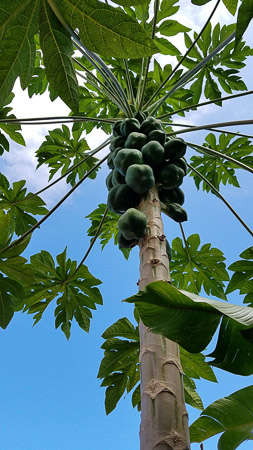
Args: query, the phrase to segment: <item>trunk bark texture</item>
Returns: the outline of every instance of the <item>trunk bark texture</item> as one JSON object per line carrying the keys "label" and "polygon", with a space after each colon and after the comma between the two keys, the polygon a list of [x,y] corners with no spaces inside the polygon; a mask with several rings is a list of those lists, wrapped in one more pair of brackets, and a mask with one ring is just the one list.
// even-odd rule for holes
{"label": "trunk bark texture", "polygon": [[[159,335],[152,333],[140,322],[140,353],[141,375],[141,407],[140,450],[190,450],[188,423],[188,414],[185,407],[182,373],[179,355],[179,348],[177,344]],[[157,189],[153,187],[138,207],[146,216],[148,221],[146,237],[140,240],[140,273],[139,288],[142,289],[151,282],[161,280],[170,282],[169,262],[166,250],[166,239],[164,235],[160,204]]]}

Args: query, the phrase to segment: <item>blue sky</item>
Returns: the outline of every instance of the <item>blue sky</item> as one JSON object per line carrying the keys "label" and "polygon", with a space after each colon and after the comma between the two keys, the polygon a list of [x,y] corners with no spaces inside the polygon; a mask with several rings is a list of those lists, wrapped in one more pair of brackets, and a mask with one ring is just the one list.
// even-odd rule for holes
{"label": "blue sky", "polygon": [[[0,450],[7,450],[119,450],[138,450],[139,413],[132,409],[130,396],[125,397],[108,417],[104,413],[104,391],[96,377],[103,353],[100,347],[103,341],[101,335],[106,328],[120,318],[126,316],[133,320],[132,306],[120,301],[137,292],[137,285],[139,265],[137,247],[133,250],[128,262],[111,242],[102,253],[98,241],[86,262],[92,274],[102,281],[101,290],[105,304],[94,311],[90,333],[86,334],[73,324],[71,337],[68,343],[62,332],[54,329],[54,305],[50,305],[40,323],[33,328],[32,317],[18,312],[6,330],[1,330],[0,359],[3,365],[0,378],[1,388],[0,417]],[[42,249],[50,251],[53,257],[62,252],[67,244],[70,259],[80,261],[90,242],[85,233],[90,224],[85,217],[100,203],[105,203],[107,194],[104,181],[109,169],[104,165],[95,181],[88,180],[33,236],[29,250],[29,254],[35,254]],[[184,227],[186,236],[199,232],[202,245],[208,242],[224,252],[228,265],[237,259],[240,253],[252,244],[252,239],[222,203],[215,196],[197,191],[191,178],[187,177],[183,185],[186,197],[185,205],[189,218]],[[14,145],[2,164],[3,173],[7,173],[11,181],[28,178],[31,188],[35,190],[47,183],[45,169],[35,172],[34,152],[42,141],[42,135],[46,133],[45,127],[40,130],[30,127],[27,131],[28,150]],[[250,118],[250,97],[233,100],[233,108],[227,101],[222,109],[217,107],[206,107],[186,118],[190,123],[200,124],[222,120],[236,120]],[[252,383],[252,378],[238,377],[216,369],[219,384],[204,381],[196,382],[205,407],[213,401]],[[249,174],[238,169],[238,176],[242,189],[224,187],[222,193],[248,224],[252,223],[251,195],[252,185]],[[13,112],[19,117],[31,116],[46,109],[53,115],[68,110],[60,103],[49,104],[39,97],[26,104],[21,94]],[[180,234],[178,225],[165,217],[165,234],[170,242]],[[46,197],[50,207],[65,193],[66,187],[62,184]],[[92,148],[104,139],[100,134],[88,139]],[[214,450],[217,441],[216,437],[203,445],[205,450]],[[199,412],[189,407],[190,423],[198,417]],[[241,303],[242,299],[236,293],[229,300],[235,303]],[[204,133],[195,133],[194,138],[199,144]],[[250,450],[253,444],[245,443],[239,449]],[[252,134],[252,127],[244,127],[243,131]],[[199,450],[199,445],[193,443],[192,450]],[[189,132],[184,139],[193,139]],[[250,70],[246,76],[250,80]]]}

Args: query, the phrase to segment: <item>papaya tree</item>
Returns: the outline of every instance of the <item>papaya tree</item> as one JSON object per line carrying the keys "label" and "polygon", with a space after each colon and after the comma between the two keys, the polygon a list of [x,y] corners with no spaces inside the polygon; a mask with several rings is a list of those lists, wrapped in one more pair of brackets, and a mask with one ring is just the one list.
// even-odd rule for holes
{"label": "papaya tree", "polygon": [[[84,264],[99,240],[103,249],[111,239],[127,260],[134,247],[139,247],[139,263],[138,292],[124,299],[124,304],[132,308],[134,320],[119,318],[103,332],[103,354],[98,375],[105,390],[105,407],[107,415],[113,411],[121,397],[131,392],[133,406],[141,411],[140,446],[142,450],[190,449],[191,442],[201,443],[208,438],[221,433],[218,445],[219,450],[231,449],[252,438],[253,386],[247,386],[215,401],[204,409],[194,379],[217,381],[212,366],[236,375],[249,376],[253,371],[252,247],[242,248],[236,261],[226,268],[224,252],[207,243],[202,245],[198,234],[186,235],[184,227],[188,220],[183,183],[193,186],[224,206],[250,237],[253,231],[221,192],[227,184],[239,189],[238,168],[248,175],[253,173],[252,136],[247,126],[253,123],[251,119],[240,118],[218,121],[219,111],[250,94],[241,73],[253,51],[246,43],[243,36],[253,15],[251,1],[223,0],[191,0],[191,9],[204,21],[197,32],[188,26],[183,2],[176,0],[116,0],[112,2],[95,0],[0,0],[1,51],[0,70],[1,101],[0,142],[3,158],[14,144],[26,145],[20,130],[27,125],[50,125],[50,129],[35,154],[38,171],[46,166],[50,175],[46,186],[36,192],[27,192],[26,180],[10,182],[4,173],[0,173],[0,283],[1,293],[0,326],[5,330],[16,312],[22,311],[33,315],[35,325],[41,320],[46,310],[54,304],[55,325],[69,339],[73,319],[83,331],[89,332],[92,313],[102,301],[100,282]],[[32,234],[39,235],[38,230],[85,180],[92,193],[101,169],[105,177],[104,201],[85,213],[90,222],[87,232],[90,243],[79,263],[67,257],[66,248],[54,258],[47,249],[31,255],[29,247]],[[69,115],[26,117],[16,117],[10,105],[15,95],[14,83],[18,79],[30,98],[48,91],[51,102],[59,97],[70,110]],[[49,210],[42,195],[64,179],[69,186],[65,195]],[[196,119],[203,108],[212,105],[212,122],[199,124]],[[233,19],[224,26],[214,19],[223,4]],[[200,416],[189,428],[186,404],[201,410]],[[243,305],[228,302],[227,296],[237,290],[244,296]],[[96,147],[88,146],[88,139],[103,130],[104,138]],[[172,240],[169,230],[176,223],[180,234]],[[217,341],[213,352],[203,353],[213,339]],[[202,141],[195,137],[200,131],[205,133]],[[202,205],[203,215],[208,205]],[[175,116],[183,118],[179,124]]]}

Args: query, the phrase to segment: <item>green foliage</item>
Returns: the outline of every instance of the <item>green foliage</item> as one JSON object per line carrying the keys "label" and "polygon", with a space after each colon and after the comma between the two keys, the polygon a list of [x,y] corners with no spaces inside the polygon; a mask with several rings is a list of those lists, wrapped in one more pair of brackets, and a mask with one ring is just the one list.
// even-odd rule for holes
{"label": "green foliage", "polygon": [[[72,134],[66,125],[62,125],[62,129],[58,128],[48,132],[50,134],[46,136],[46,140],[41,144],[40,148],[35,152],[38,160],[38,164],[37,168],[46,163],[50,169],[49,181],[55,175],[58,170],[61,170],[61,175],[64,175],[70,168],[83,161],[77,168],[74,168],[66,178],[67,183],[70,183],[73,187],[77,180],[75,179],[81,179],[83,175],[93,168],[98,161],[95,157],[89,156],[90,147],[89,147],[85,138],[81,138],[82,132],[81,128],[76,131],[72,127]],[[98,168],[89,175],[89,178],[95,179]]]}
{"label": "green foliage", "polygon": [[241,295],[245,295],[243,303],[248,303],[253,307],[253,247],[250,247],[244,251],[240,255],[241,259],[231,264],[228,269],[234,272],[228,285],[226,293],[228,294],[238,289]]}
{"label": "green foliage", "polygon": [[[15,142],[21,145],[25,145],[25,142],[22,135],[19,132],[21,129],[20,125],[16,123],[8,123],[0,122],[0,129],[1,129]],[[9,114],[12,110],[12,108],[8,106],[9,107],[5,106],[8,105],[13,99],[15,94],[11,93],[4,103],[2,108],[0,111],[0,120],[7,119],[16,119],[15,115],[13,114]],[[9,152],[9,143],[4,134],[0,132],[0,156],[3,154],[4,150]]]}
{"label": "green foliage", "polygon": [[204,244],[200,249],[200,238],[198,234],[193,234],[187,238],[185,246],[180,238],[175,238],[172,243],[172,247],[173,251],[172,256],[172,260],[170,264],[171,274],[172,281],[177,288],[186,290],[197,294],[201,291],[202,287],[208,295],[213,295],[219,298],[226,300],[224,281],[228,281],[229,277],[226,270],[226,266],[224,262],[225,258],[223,254],[219,249],[211,247],[211,244]]}
{"label": "green foliage", "polygon": [[38,323],[47,307],[55,299],[57,304],[55,311],[55,326],[57,329],[60,325],[67,339],[69,340],[72,320],[74,317],[80,328],[89,333],[90,321],[92,315],[91,310],[96,308],[96,304],[102,304],[102,298],[99,290],[96,286],[102,283],[101,281],[92,276],[87,267],[83,264],[77,271],[77,262],[66,258],[66,249],[60,254],[56,258],[58,264],[57,266],[49,252],[43,250],[39,253],[31,256],[31,262],[33,270],[35,274],[36,280],[32,287],[31,291],[26,293],[25,305],[25,310],[30,314],[34,314],[35,324]]}
{"label": "green foliage", "polygon": [[249,386],[238,391],[226,397],[220,399],[210,404],[207,408],[203,410],[199,418],[191,425],[190,430],[191,442],[201,442],[214,435],[222,433],[218,443],[218,450],[234,450],[242,443],[247,440],[252,440],[253,416],[253,386]]}
{"label": "green foliage", "polygon": [[251,1],[243,0],[238,12],[238,17],[237,21],[236,34],[235,46],[236,48],[238,44],[253,17],[253,8],[252,3]]}
{"label": "green foliage", "polygon": [[[46,76],[51,86],[57,91],[58,91],[61,98],[69,107],[73,111],[77,114],[79,107],[78,84],[71,58],[73,51],[73,47],[69,33],[62,26],[51,9],[46,0],[41,0],[40,15],[40,38],[41,48],[43,52],[43,58],[46,69]],[[59,91],[59,85],[61,88]]]}
{"label": "green foliage", "polygon": [[252,340],[253,322],[253,308],[245,307],[199,297],[186,291],[179,291],[167,282],[158,281],[147,285],[145,289],[125,300],[130,303],[134,302],[143,323],[155,333],[160,334],[176,342],[191,353],[197,353],[205,349],[211,340],[219,324],[221,317],[223,317],[221,325],[217,344],[215,350],[209,356],[216,358],[209,363],[232,373],[243,375],[249,375],[253,373],[253,344]]}
{"label": "green foliage", "polygon": [[[193,93],[193,103],[198,103],[203,90],[206,98],[213,99],[221,97],[221,91],[217,83],[217,80],[221,87],[225,92],[230,93],[234,91],[243,91],[247,89],[246,85],[239,76],[239,69],[245,66],[244,62],[248,55],[252,55],[252,50],[241,41],[235,51],[233,42],[230,43],[203,67],[195,76],[196,80],[191,85],[191,90]],[[224,25],[221,29],[218,23],[213,30],[211,24],[209,23],[196,45],[185,59],[183,63],[188,69],[192,69],[199,62],[205,57],[230,35],[235,30],[235,25]],[[185,34],[185,43],[188,49],[192,45],[192,40],[188,34]],[[193,37],[196,38],[196,32]]]}
{"label": "green foliage", "polygon": [[[247,138],[243,137],[237,138],[230,134],[221,133],[219,137],[219,142],[216,142],[216,137],[212,132],[206,136],[203,146],[219,152],[221,156],[217,156],[210,154],[203,154],[200,156],[195,156],[191,157],[191,165],[195,168],[212,183],[217,190],[219,190],[221,182],[224,185],[229,184],[236,187],[240,187],[236,174],[236,169],[240,168],[229,161],[222,159],[222,154],[228,155],[241,162],[246,164],[251,167],[253,167],[252,147],[253,148],[251,141]],[[193,176],[196,185],[198,190],[202,182],[202,190],[209,192],[211,188],[195,174],[193,172],[189,175]]]}
{"label": "green foliage", "polygon": [[[101,362],[98,377],[103,380],[100,386],[107,387],[105,394],[105,404],[107,415],[116,407],[118,402],[125,392],[128,394],[132,390],[132,405],[140,410],[140,393],[139,350],[139,331],[138,326],[134,327],[130,321],[126,318],[122,318],[112,325],[104,332],[102,336],[105,340],[102,346],[104,352],[104,356]],[[183,382],[184,380],[185,398],[186,402],[197,409],[203,409],[203,404],[197,392],[193,378],[198,379],[201,377],[211,381],[216,381],[215,375],[210,367],[205,361],[204,355],[200,354],[191,354],[182,348],[180,350],[182,367],[184,373]]]}
{"label": "green foliage", "polygon": [[26,232],[29,228],[37,223],[37,221],[33,215],[43,215],[47,213],[47,209],[44,207],[45,203],[39,196],[31,193],[26,194],[27,188],[24,187],[26,182],[25,180],[18,181],[13,183],[13,187],[11,188],[7,179],[4,175],[0,173],[0,210],[8,212],[10,219],[11,234],[15,233],[18,236]]}
{"label": "green foliage", "polygon": [[29,242],[30,237],[25,239],[18,245],[8,250],[5,250],[11,240],[11,218],[10,214],[6,214],[2,211],[0,211],[0,327],[5,329],[8,325],[13,316],[15,311],[22,309],[25,295],[24,287],[30,284],[33,280],[33,275],[31,269],[27,263],[27,260],[20,255],[25,249]]}
{"label": "green foliage", "polygon": [[[139,337],[138,326],[135,328],[127,318],[120,319],[106,330],[101,337],[107,340],[103,343],[102,348],[104,351],[104,356],[101,362],[98,374],[98,378],[103,379],[101,386],[107,386],[106,392],[105,403],[106,413],[109,414],[116,406],[119,400],[122,396],[126,389],[128,394],[135,386],[139,379]],[[122,337],[125,339],[118,339]]]}
{"label": "green foliage", "polygon": [[[101,228],[98,236],[100,240],[103,249],[108,242],[113,239],[115,245],[119,244],[118,243],[118,236],[119,230],[117,226],[118,221],[119,217],[118,214],[108,211],[108,212]],[[87,232],[88,236],[94,237],[98,228],[98,227],[106,209],[106,204],[99,204],[97,208],[93,212],[85,217],[91,219],[91,225]],[[126,259],[129,259],[130,249],[120,249]]]}

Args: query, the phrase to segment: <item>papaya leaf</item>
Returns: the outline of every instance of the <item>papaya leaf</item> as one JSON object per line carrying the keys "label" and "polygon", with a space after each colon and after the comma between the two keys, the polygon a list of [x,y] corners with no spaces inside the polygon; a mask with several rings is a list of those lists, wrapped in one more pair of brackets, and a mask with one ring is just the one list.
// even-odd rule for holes
{"label": "papaya leaf", "polygon": [[[222,89],[229,93],[239,90],[246,90],[247,88],[245,84],[239,75],[239,69],[245,66],[244,60],[253,53],[253,50],[242,41],[241,41],[234,50],[234,41],[228,44],[213,58],[192,78],[195,91],[195,104],[197,100],[198,102],[203,90],[206,98],[214,99],[222,96]],[[192,69],[196,64],[201,62],[207,54],[211,52],[229,36],[235,30],[235,24],[225,25],[221,28],[218,23],[213,30],[211,24],[206,27],[204,32],[200,37],[192,50],[182,63],[187,69]],[[188,34],[185,38],[185,42],[188,48],[189,48],[193,41]],[[195,86],[196,81],[196,77],[198,81],[197,86]],[[194,39],[198,35],[194,33]],[[220,107],[223,103],[217,103]],[[201,87],[201,80],[203,82]]]}
{"label": "papaya leaf", "polygon": [[218,443],[218,450],[236,449],[239,445],[247,440],[252,440],[253,416],[253,386],[248,386],[228,396],[215,401],[202,411],[200,416],[190,427],[190,434],[191,442],[196,442],[200,443],[208,438],[217,434],[222,433]]}
{"label": "papaya leaf", "polygon": [[3,174],[0,174],[0,210],[7,211],[10,216],[11,220],[10,224],[12,231],[16,233],[17,236],[21,235],[38,221],[30,214],[37,215],[43,215],[47,213],[47,209],[44,207],[45,203],[39,196],[28,193],[26,195],[25,180],[18,181],[13,183],[13,187],[11,188],[7,179]]}
{"label": "papaya leaf", "polygon": [[253,325],[253,308],[240,306],[200,297],[185,291],[179,291],[167,282],[161,281],[150,284],[136,295],[124,300],[130,303],[134,303],[143,322],[152,332],[163,335],[179,344],[190,353],[197,353],[205,349],[211,340],[219,324],[220,320],[224,315],[216,348],[210,356],[217,358],[210,363],[230,372],[244,375],[248,375],[253,373],[253,351],[252,329]]}
{"label": "papaya leaf", "polygon": [[251,1],[243,0],[239,8],[236,28],[235,45],[235,49],[236,49],[244,33],[249,25],[249,24],[253,17],[253,6]]}
{"label": "papaya leaf", "polygon": [[198,294],[201,290],[202,286],[208,295],[213,295],[222,299],[226,300],[226,296],[224,292],[225,286],[223,281],[228,281],[229,277],[224,262],[225,258],[222,252],[216,248],[212,248],[210,243],[203,245],[200,249],[200,238],[198,234],[193,234],[186,239],[187,247],[184,246],[182,240],[179,238],[175,238],[172,242],[172,259],[170,263],[171,275],[172,282],[174,283],[177,288],[182,289]]}
{"label": "papaya leaf", "polygon": [[43,58],[46,70],[47,79],[55,91],[73,112],[77,113],[79,108],[78,84],[71,58],[74,51],[70,35],[60,23],[45,0],[41,0],[40,19],[40,41],[43,54]]}
{"label": "papaya leaf", "polygon": [[[140,389],[138,384],[140,380],[139,365],[139,330],[137,325],[136,327],[126,318],[122,318],[109,327],[102,336],[106,341],[101,345],[104,352],[104,356],[101,362],[98,377],[103,379],[101,386],[107,387],[106,394],[106,408],[107,414],[113,410],[125,391],[128,393],[135,388],[132,394],[132,401],[133,407],[137,406],[140,411]],[[186,402],[199,409],[203,409],[202,401],[196,391],[196,387],[192,378],[198,378],[202,377],[212,381],[217,381],[211,368],[205,361],[204,355],[200,354],[191,354],[180,347],[181,361],[184,374],[184,382]]]}
{"label": "papaya leaf", "polygon": [[229,12],[233,15],[235,15],[237,9],[238,1],[239,0],[223,0],[224,5],[225,5]]}
{"label": "papaya leaf", "polygon": [[241,295],[245,295],[243,303],[248,303],[253,307],[253,247],[250,247],[244,251],[240,255],[241,259],[231,264],[228,269],[234,272],[229,283],[227,287],[226,293],[230,293],[238,289]]}
{"label": "papaya leaf", "polygon": [[[25,145],[25,142],[23,137],[19,131],[21,130],[21,126],[19,124],[15,123],[2,123],[4,122],[0,123],[0,129],[1,129],[15,142],[21,145]],[[4,107],[0,112],[0,119],[16,119],[15,115],[11,114],[9,116],[9,112],[13,109],[10,107]],[[6,140],[3,142],[0,141],[0,145],[4,146],[5,142],[5,150],[9,152],[8,147]],[[10,101],[13,99],[14,95],[7,98],[11,97]],[[0,149],[0,154],[2,154],[1,151]],[[1,136],[3,136],[2,133]]]}
{"label": "papaya leaf", "polygon": [[109,5],[96,0],[57,0],[56,2],[62,15],[72,28],[73,30],[78,29],[80,38],[86,47],[92,51],[106,56],[120,58],[138,58],[146,56],[150,56],[158,51],[158,49],[150,37],[134,18],[125,13],[121,8],[115,8]]}
{"label": "papaya leaf", "polygon": [[190,31],[190,29],[182,24],[174,20],[166,20],[162,22],[163,23],[159,26],[158,30],[162,35],[167,36],[174,36],[181,32],[185,32]]}
{"label": "papaya leaf", "polygon": [[[60,170],[62,175],[72,166],[79,163],[88,156],[87,152],[90,148],[85,138],[81,138],[82,130],[75,131],[72,127],[72,134],[66,125],[62,125],[62,128],[57,128],[49,132],[49,134],[36,152],[38,163],[37,168],[44,164],[48,165],[50,173],[49,180]],[[98,160],[94,157],[89,157],[66,177],[66,181],[73,186],[76,184],[76,179],[82,178],[84,174],[94,167]],[[95,179],[98,168],[90,174],[89,178]]]}
{"label": "papaya leaf", "polygon": [[204,408],[202,401],[199,395],[196,391],[196,386],[194,381],[190,378],[185,375],[183,377],[184,388],[185,402],[193,407],[197,408],[198,409],[203,410]]}
{"label": "papaya leaf", "polygon": [[40,0],[11,0],[7,4],[5,0],[1,0],[0,5],[1,14],[0,33],[0,51],[1,55],[0,64],[0,76],[1,106],[9,95],[14,85],[16,78],[20,75],[21,85],[24,90],[29,82],[33,72],[35,61],[35,46],[34,37],[38,28],[38,20]]}
{"label": "papaya leaf", "polygon": [[[223,133],[219,135],[219,142],[216,142],[215,134],[211,133],[206,136],[203,146],[219,152],[220,153],[220,157],[209,154],[203,154],[200,156],[195,156],[191,157],[191,165],[195,168],[203,175],[219,190],[221,183],[224,185],[229,184],[235,187],[240,187],[238,180],[236,176],[236,171],[239,167],[228,161],[222,159],[222,154],[230,156],[237,160],[246,164],[251,167],[253,167],[253,159],[252,152],[253,146],[250,140],[244,137],[236,138],[232,135]],[[193,177],[198,190],[202,186],[203,190],[208,192],[210,191],[210,187],[192,172],[189,174]]]}
{"label": "papaya leaf", "polygon": [[114,1],[112,2],[125,7],[130,6],[140,5],[148,2],[150,0],[111,0]]}
{"label": "papaya leaf", "polygon": [[15,309],[17,304],[23,300],[24,296],[24,290],[22,285],[15,280],[5,277],[0,273],[0,328],[6,329],[8,325],[13,317]]}
{"label": "papaya leaf", "polygon": [[27,310],[29,314],[34,314],[35,325],[41,319],[44,312],[49,304],[55,299],[57,299],[57,305],[55,311],[55,327],[58,328],[61,324],[61,329],[69,340],[72,321],[74,317],[78,324],[84,331],[88,332],[92,316],[91,309],[96,309],[96,304],[102,304],[102,298],[99,289],[95,286],[100,285],[101,281],[92,276],[87,267],[82,265],[76,273],[77,263],[66,258],[66,249],[56,257],[58,264],[57,266],[49,252],[43,250],[39,253],[31,256],[31,266],[36,279],[31,290],[27,291],[25,312]]}
{"label": "papaya leaf", "polygon": [[[117,214],[110,211],[108,212],[101,228],[99,235],[100,242],[102,246],[102,249],[104,249],[105,245],[109,242],[112,237],[116,246],[118,243],[118,233],[119,231],[117,225],[119,217]],[[93,212],[85,217],[91,220],[91,225],[87,232],[88,236],[94,237],[95,235],[106,208],[106,204],[99,204],[97,208]],[[120,249],[124,256],[128,260],[131,249]]]}

